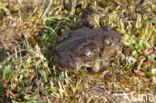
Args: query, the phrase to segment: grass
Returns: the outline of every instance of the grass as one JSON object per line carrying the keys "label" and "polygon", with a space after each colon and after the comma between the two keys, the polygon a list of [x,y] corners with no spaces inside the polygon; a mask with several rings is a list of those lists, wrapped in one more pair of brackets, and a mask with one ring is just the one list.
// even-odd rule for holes
{"label": "grass", "polygon": [[[145,102],[150,101],[149,98],[156,100],[155,89],[156,81],[156,41],[155,12],[156,4],[151,0],[145,0],[143,4],[139,4],[133,0],[124,2],[123,0],[114,0],[103,2],[99,0],[92,2],[92,0],[80,0],[77,4],[79,6],[74,6],[69,10],[63,9],[64,4],[60,1],[55,1],[50,3],[44,8],[38,6],[32,7],[27,5],[27,3],[22,3],[14,5],[14,1],[10,0],[10,3],[4,0],[0,3],[1,23],[1,27],[11,25],[13,24],[9,22],[14,22],[16,25],[14,29],[18,31],[21,35],[23,32],[25,38],[15,50],[14,53],[10,54],[4,61],[0,62],[0,91],[2,94],[0,97],[0,102],[5,103],[9,102],[16,103],[78,103],[99,103],[104,101],[115,102],[123,101],[123,99],[114,95],[124,94],[127,95],[133,92],[136,99],[137,96],[150,94],[150,97],[143,100]],[[98,23],[96,19],[90,22],[94,24],[94,21],[96,21],[94,28],[98,28],[99,26],[108,25],[114,30],[118,32],[122,35],[122,43],[121,49],[122,57],[118,59],[118,63],[112,63],[109,72],[98,75],[91,75],[84,70],[74,74],[67,72],[58,70],[55,66],[52,60],[53,58],[53,49],[57,43],[57,38],[64,33],[70,31],[74,31],[81,14],[90,5],[95,6],[96,8],[100,7],[106,14]],[[12,21],[8,18],[9,23],[4,21],[5,17],[18,18],[18,20]],[[132,101],[133,95],[128,96],[128,101]],[[123,5],[129,5],[129,8],[128,8]],[[105,5],[109,3],[109,6]]]}

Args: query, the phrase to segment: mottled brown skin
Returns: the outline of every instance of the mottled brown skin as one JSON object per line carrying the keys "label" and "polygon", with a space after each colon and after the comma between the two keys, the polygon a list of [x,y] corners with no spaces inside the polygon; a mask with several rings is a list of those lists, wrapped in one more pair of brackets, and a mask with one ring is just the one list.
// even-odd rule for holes
{"label": "mottled brown skin", "polygon": [[103,28],[96,30],[92,30],[88,28],[83,28],[76,31],[70,32],[66,34],[59,38],[58,43],[54,51],[55,53],[54,58],[54,62],[58,65],[59,69],[64,70],[73,71],[77,71],[85,67],[85,68],[89,68],[89,72],[93,74],[99,73],[104,71],[107,66],[108,68],[109,64],[109,58],[115,51],[115,49],[118,45],[120,43],[121,37],[119,34],[113,31]]}

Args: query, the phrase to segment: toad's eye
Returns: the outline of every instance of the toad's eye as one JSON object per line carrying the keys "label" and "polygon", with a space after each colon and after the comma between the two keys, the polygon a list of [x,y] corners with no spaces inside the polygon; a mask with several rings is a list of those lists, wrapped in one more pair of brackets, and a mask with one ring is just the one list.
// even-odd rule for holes
{"label": "toad's eye", "polygon": [[104,38],[104,45],[107,47],[111,47],[115,45],[114,41],[112,37],[107,36],[105,37]]}
{"label": "toad's eye", "polygon": [[120,42],[120,38],[114,38],[114,42]]}

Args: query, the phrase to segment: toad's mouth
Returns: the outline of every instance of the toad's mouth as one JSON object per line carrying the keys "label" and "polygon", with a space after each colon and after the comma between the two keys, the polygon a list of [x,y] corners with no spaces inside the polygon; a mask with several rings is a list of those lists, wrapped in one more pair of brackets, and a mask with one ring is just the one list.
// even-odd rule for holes
{"label": "toad's mouth", "polygon": [[114,43],[108,46],[105,46],[106,49],[113,49],[114,47],[118,47],[119,45],[119,43],[117,42]]}

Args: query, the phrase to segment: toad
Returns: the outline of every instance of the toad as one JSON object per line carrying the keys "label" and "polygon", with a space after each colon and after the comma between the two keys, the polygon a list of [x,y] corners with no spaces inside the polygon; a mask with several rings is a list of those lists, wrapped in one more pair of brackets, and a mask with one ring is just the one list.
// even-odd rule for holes
{"label": "toad", "polygon": [[87,28],[83,28],[72,32],[69,32],[65,34],[58,39],[58,44],[54,50],[54,61],[58,66],[58,68],[62,70],[73,71],[78,71],[84,68],[87,68],[89,72],[93,74],[100,73],[104,71],[105,71],[106,67],[108,67],[110,63],[110,58],[115,52],[115,51],[119,44],[121,39],[121,36],[117,33],[111,30],[109,30],[105,28],[94,30]]}

